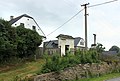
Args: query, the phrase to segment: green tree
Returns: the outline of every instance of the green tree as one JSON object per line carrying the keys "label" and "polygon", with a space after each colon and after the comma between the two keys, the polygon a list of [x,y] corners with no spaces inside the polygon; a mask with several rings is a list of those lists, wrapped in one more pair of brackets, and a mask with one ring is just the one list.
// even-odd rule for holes
{"label": "green tree", "polygon": [[35,31],[28,29],[25,28],[21,26],[17,26],[19,27],[16,27],[17,39],[17,51],[20,58],[27,57],[28,57],[35,54],[36,50],[39,45],[41,45],[42,39],[42,37]]}
{"label": "green tree", "polygon": [[28,29],[25,28],[21,26],[15,27],[11,27],[11,26],[8,21],[6,21],[2,19],[0,19],[0,63],[7,62],[14,57],[21,58],[27,57],[28,58],[30,56],[35,54],[36,50],[36,48],[40,45],[42,41],[42,37],[35,31]]}
{"label": "green tree", "polygon": [[17,52],[16,51],[17,48],[15,47],[17,46],[16,43],[16,32],[14,28],[12,28],[8,21],[6,21],[2,19],[0,19],[0,61],[3,62],[1,61],[6,61],[11,57],[15,56]]}
{"label": "green tree", "polygon": [[99,43],[97,43],[96,49],[98,53],[102,53],[105,49],[105,47],[103,47],[103,45]]}
{"label": "green tree", "polygon": [[115,46],[113,46],[108,50],[111,51],[116,51],[118,54],[120,52],[120,48],[119,47],[114,45]]}

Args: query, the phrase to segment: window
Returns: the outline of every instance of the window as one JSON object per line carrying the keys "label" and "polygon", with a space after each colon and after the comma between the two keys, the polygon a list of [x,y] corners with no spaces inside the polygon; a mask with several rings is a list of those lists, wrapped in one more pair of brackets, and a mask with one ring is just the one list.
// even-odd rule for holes
{"label": "window", "polygon": [[32,26],[32,29],[36,31],[36,26]]}
{"label": "window", "polygon": [[80,42],[80,45],[84,45],[84,41],[83,38]]}
{"label": "window", "polygon": [[80,45],[84,45],[84,42],[80,42]]}
{"label": "window", "polygon": [[24,23],[20,23],[20,26],[24,27]]}

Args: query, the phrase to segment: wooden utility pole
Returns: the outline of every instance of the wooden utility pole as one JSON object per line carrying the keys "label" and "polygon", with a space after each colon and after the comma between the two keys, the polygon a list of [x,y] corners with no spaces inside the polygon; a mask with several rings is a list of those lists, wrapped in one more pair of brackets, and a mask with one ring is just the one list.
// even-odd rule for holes
{"label": "wooden utility pole", "polygon": [[89,49],[88,48],[87,43],[87,14],[88,16],[87,11],[87,5],[89,5],[89,3],[86,4],[84,4],[80,6],[84,6],[85,10],[85,50]]}

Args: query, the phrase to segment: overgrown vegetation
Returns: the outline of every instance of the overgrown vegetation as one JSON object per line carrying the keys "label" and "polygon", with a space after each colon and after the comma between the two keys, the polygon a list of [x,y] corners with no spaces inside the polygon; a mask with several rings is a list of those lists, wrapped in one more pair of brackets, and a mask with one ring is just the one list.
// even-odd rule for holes
{"label": "overgrown vegetation", "polygon": [[29,29],[27,29],[21,26],[17,27],[11,27],[11,26],[8,21],[6,21],[2,19],[0,19],[0,64],[9,64],[13,61],[17,61],[15,60],[20,59],[20,61],[22,61],[21,59],[28,58],[29,56],[33,56],[35,53],[37,47],[41,44],[42,40],[38,33]]}
{"label": "overgrown vegetation", "polygon": [[115,46],[113,46],[108,50],[111,51],[116,51],[118,54],[120,52],[120,48],[119,47],[114,45]]}
{"label": "overgrown vegetation", "polygon": [[59,54],[54,54],[51,56],[47,56],[45,57],[46,61],[45,66],[44,64],[43,68],[41,72],[43,73],[47,73],[50,72],[63,70],[64,68],[73,66],[77,64],[81,64],[79,63],[83,64],[90,63],[98,63],[101,61],[97,58],[99,58],[99,56],[97,52],[98,51],[92,50],[86,51],[82,51],[78,50],[74,55],[72,54],[66,54],[66,55],[62,57],[61,58]]}
{"label": "overgrown vegetation", "polygon": [[49,56],[46,54],[45,56],[46,62],[43,67],[41,73],[46,73],[55,71],[59,71],[64,69],[68,67],[71,67],[77,64],[82,64],[91,63],[89,64],[94,63],[101,63],[99,62],[103,61],[110,63],[113,63],[111,62],[116,63],[118,63],[120,61],[118,57],[114,56],[104,56],[100,54],[104,51],[105,47],[103,47],[103,45],[99,43],[98,43],[96,47],[97,48],[93,48],[87,51],[82,51],[78,50],[74,53],[76,54],[71,54],[67,53],[65,56],[61,57],[60,54],[54,54],[50,56]]}
{"label": "overgrown vegetation", "polygon": [[[0,64],[3,64],[18,63],[22,61],[23,61],[23,59],[29,58],[34,56],[36,51],[36,48],[41,44],[42,40],[38,33],[29,29],[25,29],[23,26],[19,26],[15,28],[16,27],[11,27],[11,26],[8,21],[7,21],[0,19]],[[82,51],[78,50],[74,53],[76,54],[71,54],[67,53],[65,56],[61,57],[60,54],[54,54],[50,56],[47,55],[47,53],[44,57],[46,62],[43,66],[41,71],[41,68],[39,71],[38,67],[40,67],[42,66],[40,65],[35,67],[31,67],[26,69],[27,68],[22,68],[22,71],[20,70],[22,72],[24,72],[26,70],[30,70],[37,67],[37,69],[38,70],[34,70],[31,72],[31,71],[27,73],[23,73],[23,76],[29,73],[39,73],[38,74],[42,73],[46,73],[55,71],[57,72],[64,69],[68,67],[71,67],[77,64],[96,63],[100,63],[102,59],[102,61],[116,62],[119,62],[119,58],[115,56],[114,57],[108,56],[102,56],[106,58],[102,58],[101,60],[100,55],[104,49],[106,48],[102,46],[104,45],[98,43],[96,49],[91,49],[87,51]],[[22,81],[24,80],[25,81],[26,78],[24,79],[23,80],[21,78],[21,75],[19,76],[19,70],[16,72],[15,73],[13,69],[13,72],[8,73],[10,77],[10,80],[13,80],[14,77],[14,81],[20,80],[20,78]],[[4,73],[1,71],[2,74],[0,74],[0,80],[4,80],[5,77],[8,76],[6,73]],[[118,56],[120,56],[120,54],[117,48],[115,46],[110,49],[110,50],[114,50],[118,52],[119,53]],[[33,65],[30,66],[34,66],[34,63]],[[117,70],[114,71],[118,71],[118,68]],[[90,75],[92,76],[91,72]],[[7,80],[9,80],[8,78]],[[2,79],[1,77],[2,76]]]}

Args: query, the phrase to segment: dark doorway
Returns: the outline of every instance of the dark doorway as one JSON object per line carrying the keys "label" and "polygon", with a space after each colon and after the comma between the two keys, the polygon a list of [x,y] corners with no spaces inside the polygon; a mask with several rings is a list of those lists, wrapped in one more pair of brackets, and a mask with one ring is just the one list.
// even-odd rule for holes
{"label": "dark doorway", "polygon": [[66,54],[69,50],[69,45],[65,45],[65,52]]}

